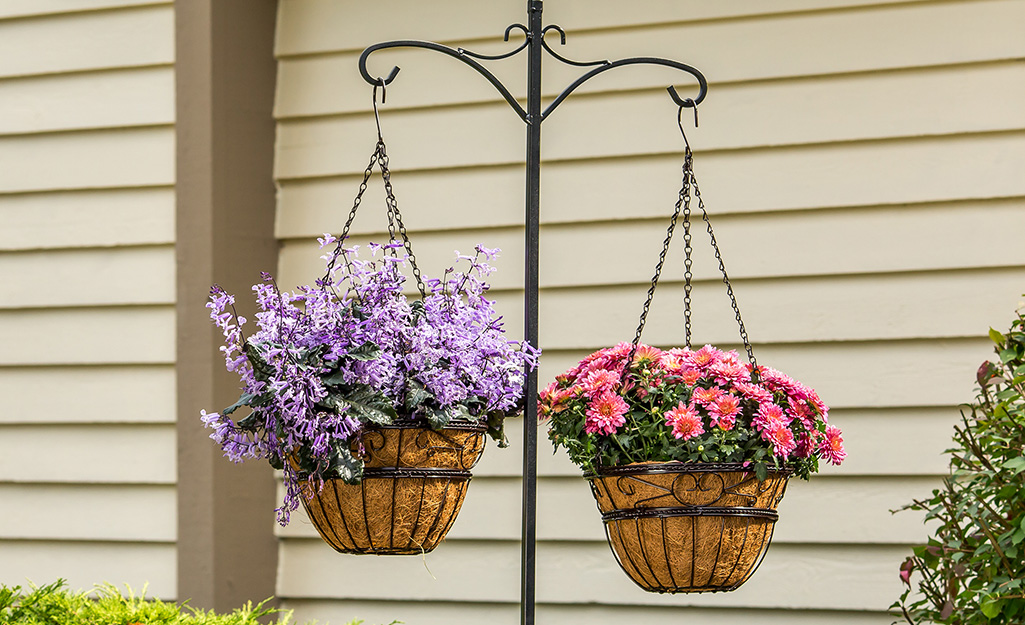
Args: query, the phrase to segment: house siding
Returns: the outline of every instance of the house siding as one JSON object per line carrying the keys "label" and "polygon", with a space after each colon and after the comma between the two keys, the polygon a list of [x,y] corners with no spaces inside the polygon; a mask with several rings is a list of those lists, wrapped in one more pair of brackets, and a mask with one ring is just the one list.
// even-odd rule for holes
{"label": "house siding", "polygon": [[0,491],[6,511],[0,525],[0,584],[46,583],[64,577],[71,587],[87,589],[104,580],[163,598],[176,597],[174,266],[174,17],[172,3],[127,1],[35,2],[0,1],[0,346]]}

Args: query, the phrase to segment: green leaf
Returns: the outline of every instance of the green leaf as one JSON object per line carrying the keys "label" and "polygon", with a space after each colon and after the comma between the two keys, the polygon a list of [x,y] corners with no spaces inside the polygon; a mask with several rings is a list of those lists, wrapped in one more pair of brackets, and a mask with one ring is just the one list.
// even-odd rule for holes
{"label": "green leaf", "polygon": [[426,401],[434,398],[425,388],[421,383],[415,380],[409,380],[405,393],[404,402],[404,407],[407,412],[412,412]]}
{"label": "green leaf", "polygon": [[767,465],[763,462],[757,462],[754,466],[756,476],[759,482],[764,482],[767,478]]}
{"label": "green leaf", "polygon": [[991,595],[987,595],[980,601],[980,610],[986,617],[991,619],[994,618],[1000,614],[1003,600],[998,597]]}
{"label": "green leaf", "polygon": [[429,409],[425,411],[425,416],[431,428],[437,430],[446,426],[452,417],[452,414],[449,409],[443,409]]}
{"label": "green leaf", "polygon": [[332,455],[331,462],[328,471],[329,474],[341,479],[349,484],[358,484],[362,478],[364,464],[362,460],[352,454],[349,448],[349,443],[347,440],[336,444],[334,448],[335,453]]}
{"label": "green leaf", "polygon": [[358,348],[349,352],[348,355],[352,359],[360,361],[368,361],[377,359],[381,353],[381,349],[374,342],[367,341]]}
{"label": "green leaf", "polygon": [[221,411],[221,414],[225,416],[230,415],[242,406],[249,406],[253,400],[258,396],[251,393],[244,393],[235,403]]}
{"label": "green leaf", "polygon": [[1025,457],[1015,457],[1008,460],[1003,464],[1003,468],[1013,471],[1015,474],[1020,473],[1025,469]]}
{"label": "green leaf", "polygon": [[999,332],[992,328],[990,328],[989,332],[989,336],[994,343],[999,344],[1003,344],[1005,339],[1003,335]]}

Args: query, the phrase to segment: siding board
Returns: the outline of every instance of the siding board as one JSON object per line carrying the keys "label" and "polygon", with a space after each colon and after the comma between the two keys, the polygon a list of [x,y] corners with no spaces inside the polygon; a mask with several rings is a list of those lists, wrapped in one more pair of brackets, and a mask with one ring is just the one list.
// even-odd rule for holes
{"label": "siding board", "polygon": [[[415,601],[391,600],[367,601],[288,600],[282,604],[283,609],[292,610],[297,621],[313,620],[324,623],[346,622],[355,616],[369,623],[388,623],[394,620],[417,625],[477,625],[485,622],[491,625],[514,625],[520,622],[519,607],[512,603]],[[591,625],[605,621],[616,623],[633,622],[648,625],[679,625],[680,621],[701,623],[705,625],[749,625],[752,618],[751,611],[741,608],[682,608],[671,606],[561,605],[541,603],[536,606],[536,622],[566,625]],[[761,610],[756,614],[760,625],[890,625],[894,618],[881,612],[857,612],[794,610]]]}
{"label": "siding board", "polygon": [[174,189],[164,188],[36,193],[17,195],[0,195],[0,249],[5,251],[89,247],[109,247],[151,244],[168,244],[174,242]]}
{"label": "siding board", "polygon": [[0,365],[133,364],[172,364],[175,357],[175,315],[173,307],[162,306],[142,308],[125,307],[109,308],[15,310],[0,311],[0,343],[6,347],[0,355]]}
{"label": "siding board", "polygon": [[0,540],[0,584],[27,586],[29,581],[42,585],[61,578],[66,579],[69,589],[91,591],[97,583],[109,582],[125,592],[133,591],[138,597],[145,588],[147,597],[168,600],[176,598],[175,549],[173,544],[135,544],[131,543],[24,541]]}
{"label": "siding board", "polygon": [[126,67],[170,64],[174,58],[173,35],[174,17],[172,4],[90,13],[59,14],[40,18],[0,21],[0,78]]}
{"label": "siding board", "polygon": [[0,496],[5,501],[18,501],[19,505],[9,510],[0,519],[0,535],[8,539],[65,541],[70,540],[107,541],[173,542],[176,537],[176,500],[174,486],[98,486],[35,484],[0,484]]}
{"label": "siding board", "polygon": [[[940,207],[892,207],[841,211],[795,211],[770,215],[712,215],[713,225],[731,280],[801,279],[811,281],[841,276],[852,283],[877,277],[886,280],[922,281],[953,279],[997,269],[992,280],[1017,281],[1012,269],[1025,265],[1025,250],[1016,246],[991,246],[991,223],[1006,224],[1009,229],[1025,228],[1025,201],[949,205]],[[644,285],[645,291],[653,273],[669,219],[542,226],[540,282],[547,300],[575,296],[569,291],[560,296],[557,290],[581,286]],[[522,231],[517,228],[412,233],[419,267],[430,276],[451,265],[454,251],[471,249],[477,243],[499,248],[503,251],[493,265],[499,270],[492,276],[492,288],[496,291],[522,288]],[[316,242],[300,240],[286,241],[281,250],[284,271],[278,275],[281,284],[293,287],[322,275],[324,262]],[[721,278],[702,223],[695,223],[694,279],[715,282]],[[683,264],[682,226],[678,227],[665,266],[666,291],[676,292],[672,283],[681,277]],[[383,235],[353,237],[352,244],[383,240]],[[978,268],[978,273],[959,274],[956,269]],[[633,306],[615,308],[632,314]],[[631,299],[638,307],[644,296]],[[622,254],[609,254],[609,250],[622,250]],[[743,302],[743,289],[737,291]]]}
{"label": "siding board", "polygon": [[[5,367],[0,370],[0,397],[4,397],[0,419],[0,423],[8,424],[49,423],[175,423],[175,370],[169,365],[147,366],[106,366],[86,365],[75,367]],[[52,396],[58,388],[65,397],[73,398],[73,409],[53,409],[40,405],[40,398]],[[128,410],[127,406],[146,406],[146,410]]]}
{"label": "siding board", "polygon": [[[731,593],[690,596],[662,596],[645,593],[627,580],[604,542],[541,543],[537,553],[537,582],[539,603],[588,603],[601,596],[603,604],[675,606],[884,610],[900,592],[900,582],[895,572],[907,548],[899,546],[823,546],[773,545],[759,572],[745,586]],[[402,579],[401,596],[408,600],[513,602],[519,594],[519,546],[512,542],[452,541],[426,556],[427,570],[421,558],[361,558],[355,566],[354,556],[340,556],[319,540],[295,540],[280,554],[279,593],[292,598],[335,596],[344,599],[390,599],[397,593],[393,584],[381,584],[382,579]]]}
{"label": "siding board", "polygon": [[111,127],[123,127],[174,123],[174,77],[173,68],[162,67],[7,80],[0,80],[0,135],[19,134]]}
{"label": "siding board", "polygon": [[[176,478],[176,454],[175,429],[173,425],[33,425],[1,425],[0,430],[5,450],[0,456],[0,482],[88,484],[173,484]],[[141,408],[124,406],[115,409],[127,412]]]}
{"label": "siding board", "polygon": [[0,309],[20,308],[149,304],[174,304],[175,259],[173,247],[159,246],[110,248],[108,249],[74,250],[15,253],[0,253]]}

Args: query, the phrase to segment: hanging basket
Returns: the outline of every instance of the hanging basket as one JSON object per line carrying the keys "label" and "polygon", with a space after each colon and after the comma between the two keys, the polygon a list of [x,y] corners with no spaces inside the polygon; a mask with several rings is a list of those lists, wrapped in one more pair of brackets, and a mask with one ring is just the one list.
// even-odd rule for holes
{"label": "hanging basket", "polygon": [[643,463],[601,468],[587,476],[604,523],[608,542],[621,568],[639,586],[646,591],[664,593],[718,592],[735,590],[754,573],[767,551],[778,515],[776,509],[784,494],[789,473],[771,472],[763,483],[740,464]]}
{"label": "hanging basket", "polygon": [[445,538],[463,503],[473,467],[481,457],[485,444],[486,424],[454,421],[440,431],[431,430],[424,422],[409,420],[365,430],[361,436],[360,445],[352,445],[355,453],[361,444],[365,467],[361,483],[352,486],[339,479],[326,480],[319,491],[315,484],[303,483],[301,497],[307,514],[325,542],[341,553],[387,555],[410,555],[430,552]]}

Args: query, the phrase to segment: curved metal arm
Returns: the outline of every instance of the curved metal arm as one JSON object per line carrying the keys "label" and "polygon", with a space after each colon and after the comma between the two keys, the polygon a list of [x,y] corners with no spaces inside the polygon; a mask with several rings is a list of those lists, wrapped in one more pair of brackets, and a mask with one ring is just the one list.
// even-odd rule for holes
{"label": "curved metal arm", "polygon": [[[488,70],[462,49],[455,49],[431,42],[412,40],[399,40],[374,44],[364,50],[359,59],[359,70],[364,80],[371,85],[388,85],[394,80],[400,68],[395,66],[387,78],[375,77],[368,72],[366,62],[370,54],[377,50],[403,47],[422,48],[437,51],[457,59],[468,65],[482,75],[494,86],[522,120],[527,121],[527,113],[505,86]],[[514,51],[496,58],[505,58],[521,51],[527,47],[526,43]],[[507,38],[510,30],[519,25],[513,25],[506,32]]]}
{"label": "curved metal arm", "polygon": [[635,57],[608,62],[584,74],[563,91],[542,113],[542,120],[546,119],[572,92],[589,79],[601,73],[618,67],[641,64],[660,65],[682,70],[697,79],[700,90],[695,98],[681,98],[673,85],[667,88],[673,100],[681,107],[696,107],[705,97],[707,93],[707,81],[701,72],[694,67],[675,61],[653,57]]}

